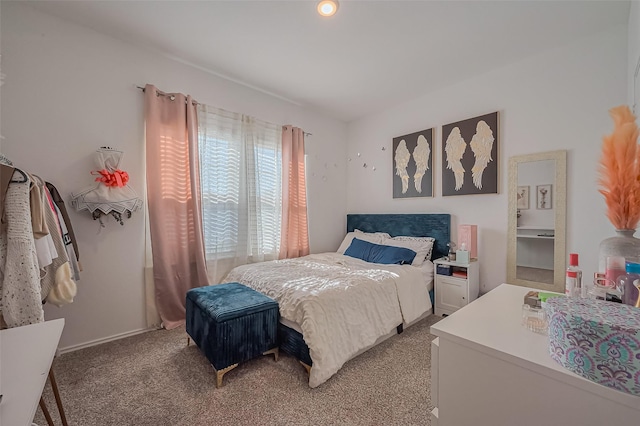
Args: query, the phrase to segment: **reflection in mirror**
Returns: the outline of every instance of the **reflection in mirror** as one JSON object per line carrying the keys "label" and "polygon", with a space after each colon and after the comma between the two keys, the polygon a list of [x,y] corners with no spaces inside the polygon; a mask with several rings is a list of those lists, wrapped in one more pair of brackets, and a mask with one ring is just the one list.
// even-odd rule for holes
{"label": "reflection in mirror", "polygon": [[556,151],[509,158],[509,213],[507,275],[509,283],[560,292],[564,291],[565,245],[566,151]]}
{"label": "reflection in mirror", "polygon": [[555,160],[543,160],[541,161],[523,162],[518,164],[517,169],[518,197],[517,201],[518,209],[517,215],[516,250],[516,277],[523,280],[534,281],[553,285],[554,261],[554,241],[555,233],[553,197],[555,170]]}

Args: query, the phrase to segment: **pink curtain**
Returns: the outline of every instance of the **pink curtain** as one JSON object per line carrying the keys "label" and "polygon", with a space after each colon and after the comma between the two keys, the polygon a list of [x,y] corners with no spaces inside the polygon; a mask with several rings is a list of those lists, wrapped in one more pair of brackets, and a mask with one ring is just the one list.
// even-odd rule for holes
{"label": "pink curtain", "polygon": [[208,284],[205,262],[202,221],[200,204],[197,135],[197,117],[196,108],[191,97],[180,94],[164,94],[152,85],[146,85],[145,92],[146,157],[148,207],[153,263],[156,305],[165,328],[172,329],[185,323],[185,298],[187,290]]}
{"label": "pink curtain", "polygon": [[283,206],[281,240],[279,258],[291,258],[309,255],[309,243],[307,209],[305,173],[304,146],[304,133],[302,129],[288,125],[283,127],[282,140],[283,194]]}

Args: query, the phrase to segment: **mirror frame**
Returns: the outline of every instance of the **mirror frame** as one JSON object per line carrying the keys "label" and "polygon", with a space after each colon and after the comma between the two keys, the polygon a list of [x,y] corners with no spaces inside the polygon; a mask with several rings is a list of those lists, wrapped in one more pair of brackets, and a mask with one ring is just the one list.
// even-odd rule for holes
{"label": "mirror frame", "polygon": [[[510,157],[509,162],[508,201],[508,233],[507,256],[507,283],[534,288],[542,290],[564,293],[565,286],[566,234],[566,150],[553,151],[533,154]],[[554,183],[555,187],[554,250],[554,283],[550,284],[518,279],[516,275],[517,222],[517,194],[518,178],[517,173],[519,163],[554,160],[556,165]]]}

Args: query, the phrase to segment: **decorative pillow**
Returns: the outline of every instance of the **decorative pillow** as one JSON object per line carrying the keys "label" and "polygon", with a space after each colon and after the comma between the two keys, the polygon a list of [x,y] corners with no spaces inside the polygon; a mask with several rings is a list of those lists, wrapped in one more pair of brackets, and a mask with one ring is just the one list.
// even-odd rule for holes
{"label": "decorative pillow", "polygon": [[351,244],[345,252],[344,255],[358,258],[371,263],[388,264],[410,264],[416,256],[416,252],[407,248],[381,245],[354,238]]}
{"label": "decorative pillow", "polygon": [[[384,239],[385,239],[382,235],[374,233],[367,233],[357,232],[357,237],[358,239],[378,244],[381,244]],[[356,232],[350,232],[346,234],[346,235],[338,249],[336,253],[344,254],[347,249],[350,245],[354,237],[356,237]]]}
{"label": "decorative pillow", "polygon": [[417,254],[412,265],[415,266],[419,266],[423,263],[425,259],[431,260],[433,245],[436,239],[432,237],[421,237],[397,236],[390,239],[384,240],[381,244],[408,248],[415,251]]}
{"label": "decorative pillow", "polygon": [[378,236],[385,239],[389,239],[392,237],[387,233],[381,232],[377,232],[371,233],[365,232],[358,229],[356,229],[353,231],[357,234],[359,239],[362,234],[373,236],[373,235]]}

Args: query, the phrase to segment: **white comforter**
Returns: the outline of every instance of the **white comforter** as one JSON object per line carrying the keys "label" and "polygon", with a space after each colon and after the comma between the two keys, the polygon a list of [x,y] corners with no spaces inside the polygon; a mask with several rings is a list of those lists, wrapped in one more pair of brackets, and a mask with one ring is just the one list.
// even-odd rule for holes
{"label": "white comforter", "polygon": [[321,253],[298,258],[244,265],[236,268],[227,275],[225,282],[240,282],[276,300],[279,304],[281,317],[298,324],[301,328],[313,362],[309,383],[310,387],[316,387],[326,381],[341,368],[343,364],[360,351],[374,344],[379,337],[387,334],[402,323],[408,324],[432,307],[421,269],[411,266],[373,264],[335,253]]}

